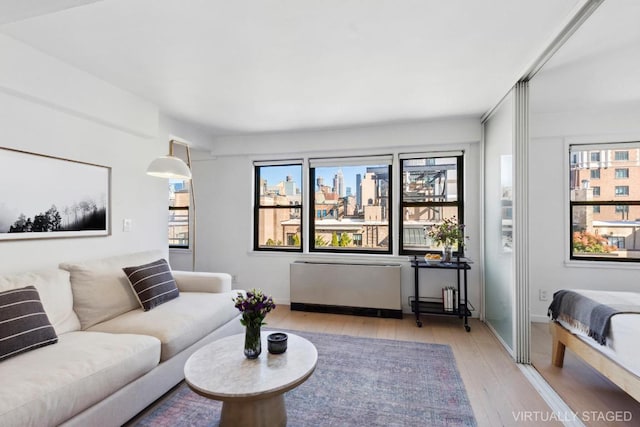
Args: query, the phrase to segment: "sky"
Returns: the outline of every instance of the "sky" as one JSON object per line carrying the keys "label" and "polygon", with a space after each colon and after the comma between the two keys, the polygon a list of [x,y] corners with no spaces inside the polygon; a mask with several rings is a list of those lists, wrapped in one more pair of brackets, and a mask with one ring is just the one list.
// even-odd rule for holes
{"label": "sky", "polygon": [[[345,189],[350,186],[352,195],[356,195],[356,174],[361,174],[363,178],[368,166],[352,166],[346,167],[320,167],[316,168],[316,179],[321,176],[324,178],[324,185],[331,187],[333,186],[333,179],[338,170],[342,169],[345,182]],[[299,188],[302,188],[302,178],[301,174],[302,166],[278,166],[276,167],[269,167],[261,169],[261,177],[267,180],[267,185],[271,186],[285,180],[287,175],[291,175]],[[314,188],[316,189],[314,182]]]}

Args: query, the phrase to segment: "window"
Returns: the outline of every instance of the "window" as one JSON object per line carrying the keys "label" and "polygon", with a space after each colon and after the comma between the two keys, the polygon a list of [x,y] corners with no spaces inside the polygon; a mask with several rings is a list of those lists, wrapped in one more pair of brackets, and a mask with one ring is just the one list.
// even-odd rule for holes
{"label": "window", "polygon": [[628,220],[629,212],[629,206],[627,205],[616,205],[615,208],[615,213],[619,215],[618,219],[623,220]]}
{"label": "window", "polygon": [[607,238],[609,246],[613,246],[619,249],[625,249],[625,237],[617,236],[608,236]]}
{"label": "window", "polygon": [[592,169],[590,172],[590,178],[593,179],[599,179],[600,177],[600,169]]}
{"label": "window", "polygon": [[599,162],[600,160],[600,152],[591,152],[590,154],[590,158],[592,162]]}
{"label": "window", "polygon": [[170,189],[169,206],[168,239],[170,248],[181,248],[185,249],[189,248],[190,220],[189,216],[190,198],[190,181],[186,180],[176,180],[170,179],[169,184]]}
{"label": "window", "polygon": [[277,251],[302,251],[301,231],[302,223],[302,190],[299,185],[302,181],[302,162],[255,162],[254,167],[255,180],[254,197],[254,250]]}
{"label": "window", "polygon": [[616,168],[615,171],[615,178],[618,179],[624,179],[629,178],[629,168]]}
{"label": "window", "polygon": [[309,181],[313,188],[309,193],[310,205],[310,222],[309,233],[310,251],[338,252],[377,253],[392,253],[391,237],[392,233],[390,204],[392,195],[391,174],[391,156],[309,159]]}
{"label": "window", "polygon": [[629,151],[615,151],[614,155],[614,159],[617,161],[625,161],[629,160]]}
{"label": "window", "polygon": [[447,218],[455,218],[459,224],[464,224],[463,205],[463,158],[462,153],[453,153],[449,155],[416,157],[401,155],[400,173],[402,177],[402,190],[400,204],[400,254],[423,254],[427,251],[437,251],[441,250],[429,239],[425,235],[425,227],[438,223]]}
{"label": "window", "polygon": [[[603,158],[629,162],[622,167],[613,169],[589,169],[588,165],[576,161],[594,151],[594,145],[574,145],[570,147],[570,218],[571,224],[570,259],[600,261],[640,262],[640,239],[633,239],[640,231],[640,193],[638,189],[640,182],[630,178],[638,176],[640,147],[640,142],[613,145],[597,144],[598,151],[602,154]],[[591,189],[582,183],[595,178],[600,178],[599,185]],[[628,179],[628,185],[616,185],[616,179]],[[622,145],[629,148],[621,150]],[[600,170],[605,170],[601,177]],[[598,172],[597,177],[593,173]]]}
{"label": "window", "polygon": [[615,195],[618,196],[628,196],[629,194],[629,186],[615,186]]}

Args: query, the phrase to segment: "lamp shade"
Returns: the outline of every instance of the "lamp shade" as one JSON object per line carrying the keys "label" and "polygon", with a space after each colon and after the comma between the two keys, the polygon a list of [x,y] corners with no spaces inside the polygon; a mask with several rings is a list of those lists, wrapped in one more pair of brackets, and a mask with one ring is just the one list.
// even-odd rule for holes
{"label": "lamp shade", "polygon": [[192,176],[191,171],[187,164],[182,160],[174,156],[162,156],[152,161],[147,170],[147,174],[156,177],[172,179],[191,179]]}

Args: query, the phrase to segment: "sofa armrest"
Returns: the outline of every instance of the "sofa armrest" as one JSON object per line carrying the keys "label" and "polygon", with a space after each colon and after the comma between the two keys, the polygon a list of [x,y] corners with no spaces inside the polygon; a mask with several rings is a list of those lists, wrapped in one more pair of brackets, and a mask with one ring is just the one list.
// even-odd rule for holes
{"label": "sofa armrest", "polygon": [[232,278],[230,274],[224,273],[202,272],[181,271],[173,270],[172,273],[179,291],[184,292],[206,292],[217,293],[228,292],[232,290]]}

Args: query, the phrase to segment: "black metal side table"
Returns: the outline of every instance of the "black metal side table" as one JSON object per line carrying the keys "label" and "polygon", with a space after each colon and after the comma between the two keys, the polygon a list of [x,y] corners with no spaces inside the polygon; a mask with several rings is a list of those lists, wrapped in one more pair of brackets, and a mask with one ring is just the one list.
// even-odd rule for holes
{"label": "black metal side table", "polygon": [[[410,261],[411,265],[414,269],[414,283],[415,289],[414,298],[411,302],[411,306],[412,310],[415,314],[417,327],[422,327],[422,322],[420,318],[421,313],[438,315],[457,316],[461,319],[464,319],[464,327],[467,332],[471,331],[468,322],[468,317],[472,315],[469,309],[467,279],[467,271],[471,269],[471,260],[464,258],[455,258],[450,262],[427,263],[426,261],[415,257]],[[445,309],[444,301],[440,299],[433,299],[429,300],[420,298],[419,271],[424,268],[429,269],[442,269],[455,270],[457,278],[457,302],[452,309]],[[461,280],[461,271],[463,274],[463,280]]]}

